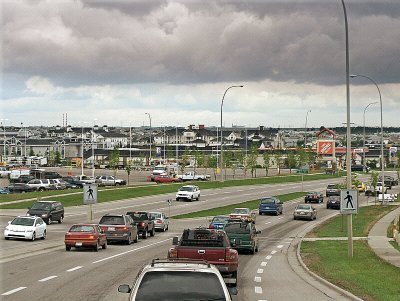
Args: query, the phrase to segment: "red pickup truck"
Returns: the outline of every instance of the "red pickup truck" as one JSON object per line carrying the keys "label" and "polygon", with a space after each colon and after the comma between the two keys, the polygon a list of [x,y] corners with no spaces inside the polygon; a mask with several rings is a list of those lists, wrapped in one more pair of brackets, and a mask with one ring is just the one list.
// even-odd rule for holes
{"label": "red pickup truck", "polygon": [[168,252],[168,258],[172,259],[177,258],[183,258],[204,260],[211,264],[215,265],[219,270],[224,278],[225,281],[228,285],[236,287],[237,283],[238,257],[238,252],[231,248],[230,241],[225,231],[213,229],[198,228],[196,229],[185,229],[180,239],[177,237],[173,237],[173,246]]}
{"label": "red pickup truck", "polygon": [[147,177],[148,181],[150,181],[158,183],[172,183],[181,182],[183,181],[179,178],[173,177],[166,175],[158,175],[154,176],[149,176]]}

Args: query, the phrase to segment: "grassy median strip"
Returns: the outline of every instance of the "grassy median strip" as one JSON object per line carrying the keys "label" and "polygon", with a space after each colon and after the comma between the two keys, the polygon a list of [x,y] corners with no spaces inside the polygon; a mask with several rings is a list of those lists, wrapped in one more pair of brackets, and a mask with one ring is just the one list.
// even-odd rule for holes
{"label": "grassy median strip", "polygon": [[[369,206],[365,207],[359,207],[359,214],[355,214],[352,219],[353,227],[353,237],[364,237],[368,235],[369,231],[375,223],[379,219],[384,216],[391,211],[397,208],[397,206]],[[306,236],[311,237],[347,237],[347,216],[340,215],[329,220],[317,227]]]}
{"label": "grassy median strip", "polygon": [[[334,284],[354,294],[367,301],[378,300],[397,301],[400,295],[400,268],[394,266],[381,259],[369,247],[367,241],[353,241],[354,254],[353,258],[349,258],[347,254],[347,241],[330,240],[328,241],[303,241],[301,245],[301,255],[303,260],[309,269]],[[367,207],[361,207],[358,214],[353,216],[353,236],[367,236],[370,229],[382,216],[397,208],[397,206],[369,206]],[[342,219],[340,216],[333,218],[314,229],[308,236],[317,237],[340,237],[347,236],[346,219],[342,227]]]}
{"label": "grassy median strip", "polygon": [[[253,185],[268,184],[276,184],[294,182],[302,182],[302,176],[304,181],[308,181],[335,178],[338,176],[320,174],[306,174],[302,175],[294,174],[292,175],[267,177],[238,180],[230,180],[222,182],[217,181],[207,182],[189,182],[174,184],[147,185],[131,187],[121,187],[113,189],[109,189],[99,188],[98,195],[98,202],[105,202],[140,197],[145,196],[176,192],[182,186],[188,184],[198,185],[202,189],[206,189]],[[0,198],[0,208],[7,209],[17,209],[29,207],[34,201],[29,201],[20,203],[8,204],[4,204],[11,201],[52,196],[57,197],[57,200],[62,202],[65,207],[71,206],[82,205],[83,201],[82,189],[80,194],[73,190],[70,191],[65,190],[61,191],[51,191],[3,195]],[[69,194],[67,195],[59,195],[61,194]]]}
{"label": "grassy median strip", "polygon": [[[240,203],[230,205],[198,211],[190,213],[173,216],[174,219],[190,218],[203,217],[221,215],[227,215],[231,213],[234,209],[240,207],[249,208],[253,210],[258,208],[260,200],[252,200]],[[284,202],[298,198],[303,196],[306,194],[303,192],[297,192],[276,196],[283,202]]]}

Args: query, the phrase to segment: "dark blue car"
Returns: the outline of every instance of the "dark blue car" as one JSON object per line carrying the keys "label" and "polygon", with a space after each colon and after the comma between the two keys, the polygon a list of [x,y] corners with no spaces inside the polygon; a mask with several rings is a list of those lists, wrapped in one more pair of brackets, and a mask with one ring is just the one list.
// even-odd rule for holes
{"label": "dark blue car", "polygon": [[215,216],[210,222],[209,228],[212,229],[223,230],[225,226],[228,222],[230,218],[228,217],[230,216]]}
{"label": "dark blue car", "polygon": [[273,214],[277,215],[282,214],[283,210],[283,206],[281,201],[277,198],[273,197],[266,197],[260,199],[259,210],[259,215],[268,214],[272,213]]}

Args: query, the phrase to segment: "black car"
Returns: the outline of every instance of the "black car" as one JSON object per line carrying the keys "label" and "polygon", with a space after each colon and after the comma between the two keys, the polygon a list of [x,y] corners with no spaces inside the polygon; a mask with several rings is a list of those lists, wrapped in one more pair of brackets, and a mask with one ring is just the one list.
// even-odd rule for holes
{"label": "black car", "polygon": [[314,192],[308,192],[305,197],[305,203],[312,202],[318,203],[322,203],[324,198],[322,193],[313,191]]}
{"label": "black car", "polygon": [[73,185],[75,185],[79,188],[83,188],[83,181],[82,183],[79,179],[79,177],[73,176],[65,176],[67,177],[62,177],[62,181],[63,179],[64,181],[69,183]]}
{"label": "black car", "polygon": [[341,204],[340,196],[330,196],[327,201],[327,203],[326,208],[328,209],[332,208],[333,209],[340,209],[340,202]]}
{"label": "black car", "polygon": [[328,184],[327,188],[326,189],[326,195],[327,197],[332,196],[340,196],[341,192],[340,188],[339,188],[338,184]]}
{"label": "black car", "polygon": [[52,223],[54,221],[58,221],[58,223],[62,223],[64,218],[64,208],[62,204],[60,202],[56,201],[38,201],[31,206],[33,207],[28,208],[27,216],[38,216],[42,218],[48,225]]}
{"label": "black car", "polygon": [[12,180],[14,184],[15,183],[27,183],[32,180],[36,178],[35,177],[31,175],[21,175],[17,178]]}
{"label": "black car", "polygon": [[38,190],[34,187],[31,187],[25,183],[15,183],[11,185],[10,185],[7,187],[10,192],[13,193],[19,193],[34,192]]}
{"label": "black car", "polygon": [[351,167],[351,171],[356,171],[367,172],[367,174],[370,170],[370,167],[369,167],[365,165],[352,165]]}

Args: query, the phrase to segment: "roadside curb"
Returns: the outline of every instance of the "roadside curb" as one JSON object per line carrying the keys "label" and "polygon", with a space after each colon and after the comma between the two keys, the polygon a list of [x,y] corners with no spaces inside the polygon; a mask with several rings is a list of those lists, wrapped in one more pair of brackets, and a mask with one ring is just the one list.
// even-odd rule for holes
{"label": "roadside curb", "polygon": [[[301,244],[306,234],[310,232],[314,227],[332,218],[340,213],[336,213],[336,214],[328,216],[311,225],[305,229],[303,233],[296,237],[296,238],[293,242],[297,242],[297,247],[293,246],[296,250],[295,249],[296,254],[296,258],[302,269],[304,271],[315,280],[323,284],[336,292],[341,295],[346,297],[350,300],[358,301],[362,301],[364,300],[343,289],[335,285],[313,272],[306,266],[301,257],[300,252]],[[313,283],[303,275],[298,274],[301,278],[311,285],[325,294],[330,295],[323,290],[323,288],[319,287]]]}

